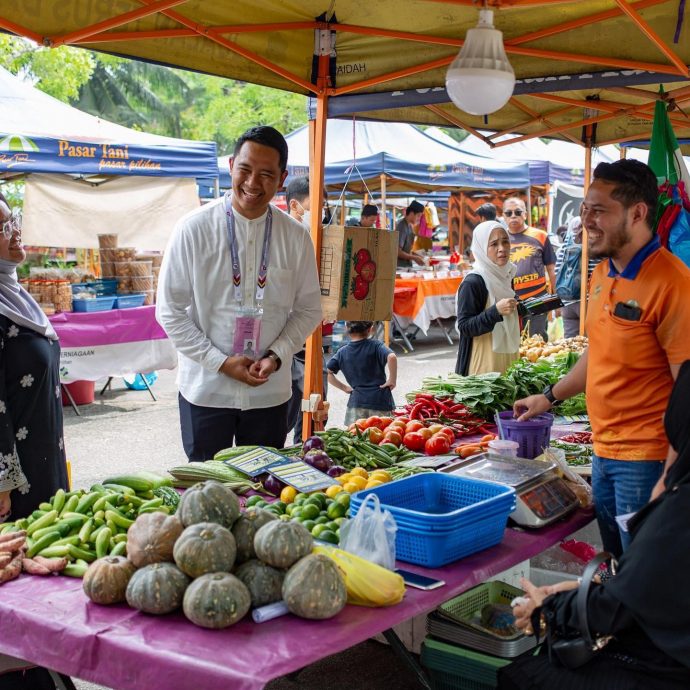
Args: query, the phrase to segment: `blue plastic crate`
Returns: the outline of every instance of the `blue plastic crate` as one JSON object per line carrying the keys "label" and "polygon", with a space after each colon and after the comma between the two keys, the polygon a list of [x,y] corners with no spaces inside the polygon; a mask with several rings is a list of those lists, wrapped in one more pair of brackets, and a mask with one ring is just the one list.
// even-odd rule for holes
{"label": "blue plastic crate", "polygon": [[93,281],[72,284],[72,289],[73,293],[86,288],[91,289],[98,297],[115,295],[117,290],[118,281],[115,279],[103,278],[105,279],[97,279]]}
{"label": "blue plastic crate", "polygon": [[118,295],[116,301],[115,308],[122,309],[139,307],[143,305],[145,300],[146,295],[143,293],[136,293],[138,294]]}
{"label": "blue plastic crate", "polygon": [[502,484],[441,473],[424,473],[355,493],[351,500],[351,514],[355,514],[368,494],[373,493],[377,495],[382,505],[394,515],[412,524],[423,526],[433,525],[443,529],[449,529],[469,518],[473,518],[499,506],[514,509],[515,505],[515,490]]}
{"label": "blue plastic crate", "polygon": [[89,299],[73,299],[73,312],[93,312],[104,311],[113,309],[116,299],[115,297],[97,297]]}

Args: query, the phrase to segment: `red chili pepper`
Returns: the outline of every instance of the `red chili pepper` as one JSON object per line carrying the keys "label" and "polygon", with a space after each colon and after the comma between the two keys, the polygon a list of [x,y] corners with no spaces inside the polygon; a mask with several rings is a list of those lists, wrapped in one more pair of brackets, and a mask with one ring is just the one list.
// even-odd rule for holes
{"label": "red chili pepper", "polygon": [[411,408],[409,416],[411,420],[419,419],[421,410],[424,408],[424,402],[417,403]]}

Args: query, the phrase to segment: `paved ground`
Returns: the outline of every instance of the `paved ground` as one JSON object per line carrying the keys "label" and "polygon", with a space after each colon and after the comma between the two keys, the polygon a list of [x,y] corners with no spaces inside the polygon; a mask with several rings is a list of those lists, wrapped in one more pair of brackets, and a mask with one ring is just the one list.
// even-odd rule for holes
{"label": "paved ground", "polygon": [[[80,408],[81,416],[77,417],[71,409],[65,408],[65,437],[68,456],[72,466],[73,485],[87,487],[110,474],[143,468],[160,472],[187,461],[180,440],[175,379],[175,372],[161,371],[153,389],[158,400],[154,402],[146,391],[132,391],[125,388],[121,379],[113,380],[113,390],[101,396],[97,393],[104,382],[97,386],[96,402]],[[373,641],[368,641],[351,649],[323,660],[288,678],[278,679],[267,686],[268,690],[321,690],[326,686],[331,690],[377,690],[384,688],[411,690],[420,687],[410,673],[388,647]],[[440,330],[433,328],[429,337],[414,341],[415,352],[406,354],[394,346],[399,358],[398,388],[393,392],[397,402],[402,402],[404,392],[414,390],[424,376],[448,373],[454,369],[457,347],[448,345]],[[343,423],[346,403],[346,395],[335,389],[331,395],[330,424],[338,425]],[[77,690],[111,690],[102,686],[76,680]]]}

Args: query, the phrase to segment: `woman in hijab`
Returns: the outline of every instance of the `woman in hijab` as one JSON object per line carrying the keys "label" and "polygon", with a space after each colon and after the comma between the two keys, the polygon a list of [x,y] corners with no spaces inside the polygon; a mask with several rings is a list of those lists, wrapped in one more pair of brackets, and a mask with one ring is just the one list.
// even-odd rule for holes
{"label": "woman in hijab", "polygon": [[56,334],[40,307],[18,282],[16,268],[26,257],[21,241],[21,226],[10,214],[6,201],[0,196],[0,522],[27,516],[42,502],[46,501],[60,488],[68,488],[63,436],[63,423],[59,374],[60,349]]}
{"label": "woman in hijab", "polygon": [[[594,636],[612,635],[613,639],[586,664],[573,671],[550,662],[547,654],[518,660],[503,671],[499,687],[505,690],[619,690],[677,690],[690,688],[690,591],[687,586],[687,574],[690,569],[690,364],[687,360],[681,368],[670,398],[665,420],[666,433],[677,458],[667,469],[664,491],[637,513],[627,524],[633,540],[620,559],[615,575],[601,584],[591,584],[587,604],[588,626]],[[522,581],[530,600],[514,609],[518,627],[529,631],[538,620],[542,620],[545,633],[561,637],[574,634],[580,629],[575,600],[577,590],[563,591],[567,585],[537,588],[527,581]]]}
{"label": "woman in hijab", "polygon": [[471,247],[474,258],[474,268],[462,281],[456,297],[457,327],[460,338],[455,372],[462,375],[470,375],[494,371],[503,373],[518,356],[520,343],[520,334],[516,300],[512,285],[516,270],[514,264],[510,263],[510,239],[504,226],[496,220],[481,223],[475,227]]}

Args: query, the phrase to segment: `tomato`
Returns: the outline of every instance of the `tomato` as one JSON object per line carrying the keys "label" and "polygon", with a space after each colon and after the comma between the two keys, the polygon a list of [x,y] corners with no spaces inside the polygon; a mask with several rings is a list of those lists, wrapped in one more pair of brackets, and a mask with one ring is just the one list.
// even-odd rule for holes
{"label": "tomato", "polygon": [[357,275],[353,282],[352,287],[352,291],[353,297],[357,300],[364,300],[367,296],[369,292],[369,283],[361,276]]}
{"label": "tomato", "polygon": [[356,422],[355,422],[348,427],[348,431],[352,434],[356,436],[358,431],[360,432],[364,431],[364,429],[361,425]]}
{"label": "tomato", "polygon": [[414,420],[407,423],[405,429],[406,433],[410,433],[415,432],[423,428],[424,428],[424,424],[420,421]]}
{"label": "tomato", "polygon": [[451,444],[454,442],[455,438],[455,433],[452,428],[445,426],[440,429],[438,433],[445,435],[448,439]]}
{"label": "tomato", "polygon": [[410,450],[416,451],[420,451],[424,449],[427,442],[422,435],[418,432],[407,432],[403,438],[403,444]]}
{"label": "tomato", "polygon": [[400,417],[396,417],[395,422],[398,422],[403,424],[403,426],[407,424],[410,420],[408,416],[398,416]]}
{"label": "tomato", "polygon": [[384,434],[382,430],[376,427],[369,427],[366,432],[369,441],[373,443],[378,444],[383,440]]}
{"label": "tomato", "polygon": [[432,424],[428,427],[432,432],[432,434],[435,434],[439,432],[443,427],[443,425],[438,423],[434,423],[436,424]]}
{"label": "tomato", "polygon": [[423,427],[416,432],[423,436],[423,437],[426,441],[434,435],[430,429],[429,428],[425,428]]}
{"label": "tomato", "polygon": [[387,417],[382,417],[381,419],[381,423],[380,427],[383,431],[384,430],[390,426],[393,422],[393,418]]}
{"label": "tomato", "polygon": [[445,435],[441,434],[437,434],[425,442],[424,448],[425,452],[430,455],[440,455],[448,453],[450,450],[450,443]]}
{"label": "tomato", "polygon": [[380,429],[381,422],[381,418],[377,416],[371,416],[366,420],[365,424],[366,424],[365,428],[369,429],[370,428],[375,428]]}
{"label": "tomato", "polygon": [[402,444],[402,434],[395,431],[391,431],[389,426],[389,428],[384,434],[382,442],[386,443],[390,443],[398,447]]}
{"label": "tomato", "polygon": [[356,270],[367,283],[370,283],[374,281],[376,274],[376,265],[374,261],[369,261],[357,266]]}

